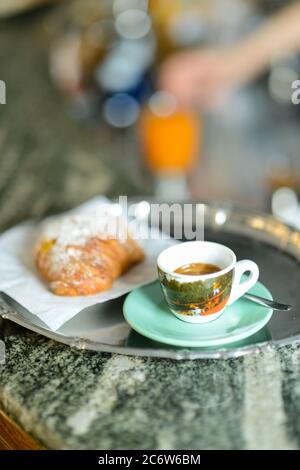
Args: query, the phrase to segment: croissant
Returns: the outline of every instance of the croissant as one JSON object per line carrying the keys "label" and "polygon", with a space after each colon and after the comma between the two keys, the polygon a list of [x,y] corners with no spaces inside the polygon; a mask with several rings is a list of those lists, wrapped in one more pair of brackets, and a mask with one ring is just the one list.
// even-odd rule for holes
{"label": "croissant", "polygon": [[35,251],[35,264],[41,276],[48,284],[50,289],[54,294],[62,296],[82,296],[94,294],[105,291],[111,288],[114,280],[134,265],[143,260],[144,256],[143,250],[129,234],[119,239],[102,232],[99,224],[90,216],[79,216],[64,218],[58,222],[46,225],[37,244]]}

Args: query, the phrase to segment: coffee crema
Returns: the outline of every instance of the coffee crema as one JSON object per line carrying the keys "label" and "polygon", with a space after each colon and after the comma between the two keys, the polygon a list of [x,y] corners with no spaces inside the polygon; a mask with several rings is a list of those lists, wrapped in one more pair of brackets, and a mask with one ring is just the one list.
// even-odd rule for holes
{"label": "coffee crema", "polygon": [[191,263],[183,265],[175,270],[174,272],[178,274],[189,275],[204,275],[216,273],[222,270],[221,269],[221,268],[216,265],[207,263],[202,263],[198,262],[200,263]]}

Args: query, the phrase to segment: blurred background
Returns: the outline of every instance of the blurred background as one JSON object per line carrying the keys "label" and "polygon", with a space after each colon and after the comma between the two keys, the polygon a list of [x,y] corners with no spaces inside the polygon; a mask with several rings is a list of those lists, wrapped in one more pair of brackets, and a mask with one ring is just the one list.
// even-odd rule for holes
{"label": "blurred background", "polygon": [[198,200],[227,200],[239,206],[271,211],[297,225],[298,198],[300,190],[300,107],[291,104],[291,83],[300,77],[300,60],[296,54],[282,55],[271,63],[266,73],[230,94],[225,103],[212,110],[178,104],[176,96],[159,88],[160,67],[171,55],[189,49],[202,49],[233,44],[262,25],[268,17],[288,3],[283,0],[74,0],[0,0],[0,79],[6,82],[6,104],[0,106],[0,223],[3,228],[28,217],[38,217],[74,206],[97,194],[138,196],[156,196],[173,200],[192,197]]}

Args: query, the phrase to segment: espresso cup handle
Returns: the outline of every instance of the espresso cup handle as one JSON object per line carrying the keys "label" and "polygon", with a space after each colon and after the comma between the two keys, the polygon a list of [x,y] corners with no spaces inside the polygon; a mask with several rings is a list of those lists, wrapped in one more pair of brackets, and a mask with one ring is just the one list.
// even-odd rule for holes
{"label": "espresso cup handle", "polygon": [[[231,294],[227,305],[230,305],[246,293],[249,289],[255,285],[258,279],[259,275],[259,269],[256,263],[250,260],[241,260],[236,263],[235,267],[234,278],[232,286]],[[246,280],[242,280],[242,277],[246,272],[250,273]]]}

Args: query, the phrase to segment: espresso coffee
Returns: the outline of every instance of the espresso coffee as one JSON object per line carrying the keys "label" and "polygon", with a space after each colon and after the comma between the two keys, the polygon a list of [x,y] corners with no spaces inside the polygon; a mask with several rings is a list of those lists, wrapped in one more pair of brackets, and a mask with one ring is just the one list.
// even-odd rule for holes
{"label": "espresso coffee", "polygon": [[204,275],[211,274],[219,272],[221,268],[213,264],[203,263],[190,263],[182,266],[176,269],[174,272],[179,274],[188,275]]}
{"label": "espresso coffee", "polygon": [[[203,324],[217,319],[223,312],[226,307],[236,301],[256,284],[259,274],[258,266],[250,260],[242,260],[237,262],[234,252],[225,246],[214,242],[198,241],[191,241],[173,245],[162,252],[157,258],[158,275],[164,298],[169,309],[180,320],[193,324]],[[248,272],[252,274],[243,280],[243,275]],[[188,335],[189,331],[182,329],[182,335]],[[178,324],[178,332],[182,325]],[[207,338],[205,333],[203,337]]]}

